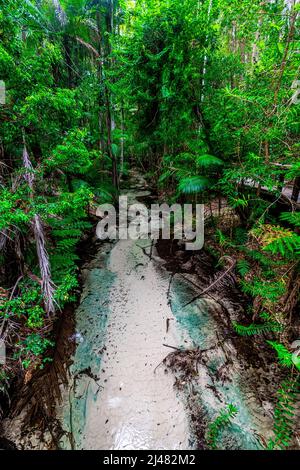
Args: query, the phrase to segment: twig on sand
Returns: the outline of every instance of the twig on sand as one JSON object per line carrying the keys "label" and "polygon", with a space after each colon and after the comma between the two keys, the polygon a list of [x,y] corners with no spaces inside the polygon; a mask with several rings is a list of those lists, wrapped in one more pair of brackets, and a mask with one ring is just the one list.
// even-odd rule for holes
{"label": "twig on sand", "polygon": [[157,369],[164,363],[165,359],[163,359],[155,368],[154,370],[154,374],[156,374]]}
{"label": "twig on sand", "polygon": [[[163,346],[174,350],[178,352],[183,352],[183,350],[176,347],[165,344],[163,344]],[[154,374],[155,374],[157,369],[165,362],[166,358],[164,358],[156,367],[154,370]]]}
{"label": "twig on sand", "polygon": [[[191,284],[196,288],[200,290],[201,290],[201,287],[190,279],[189,279],[181,273],[178,273],[183,279]],[[207,295],[218,304],[219,304],[222,309],[226,311],[227,310],[225,306],[221,301],[217,299],[211,294],[207,292],[206,295]],[[201,295],[203,295],[202,293]]]}
{"label": "twig on sand", "polygon": [[191,304],[197,300],[208,292],[216,285],[231,271],[232,271],[236,264],[236,261],[234,260],[230,257],[227,256],[222,258],[228,258],[231,262],[231,266],[215,281],[203,291],[186,304],[182,307],[184,308]]}
{"label": "twig on sand", "polygon": [[[145,247],[142,246],[138,244],[135,245],[142,250],[145,256],[147,256],[151,261],[152,257],[153,243],[152,241],[152,244]],[[145,251],[149,248],[151,249],[150,254]]]}
{"label": "twig on sand", "polygon": [[168,289],[167,294],[168,302],[170,306],[171,304],[171,298],[170,300],[171,289],[172,283],[174,278],[177,273],[172,273],[170,277]]}
{"label": "twig on sand", "polygon": [[180,352],[184,351],[183,350],[176,347],[165,344],[162,345],[165,347],[170,348]]}
{"label": "twig on sand", "polygon": [[167,318],[166,323],[166,333],[167,333],[169,332],[170,322],[175,320],[172,318]]}

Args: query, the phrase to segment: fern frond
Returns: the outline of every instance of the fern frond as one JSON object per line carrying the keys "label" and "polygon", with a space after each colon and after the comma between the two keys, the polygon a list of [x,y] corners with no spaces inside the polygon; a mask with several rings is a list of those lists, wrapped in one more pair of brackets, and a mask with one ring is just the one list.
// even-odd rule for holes
{"label": "fern frond", "polygon": [[277,342],[271,341],[267,341],[268,343],[277,353],[280,364],[285,367],[292,367],[294,364],[293,358],[293,354],[288,351],[285,347],[285,346]]}
{"label": "fern frond", "polygon": [[245,229],[241,227],[237,227],[234,231],[234,241],[239,245],[244,245],[247,243],[248,239],[248,231]]}
{"label": "fern frond", "polygon": [[237,262],[237,267],[239,274],[243,277],[244,277],[250,272],[251,268],[250,264],[247,260],[243,259],[242,259]]}
{"label": "fern frond", "polygon": [[280,214],[280,218],[281,220],[289,223],[296,226],[296,227],[300,227],[300,212],[284,212]]}
{"label": "fern frond", "polygon": [[279,332],[283,330],[283,326],[278,323],[273,322],[260,325],[254,324],[247,326],[240,325],[233,321],[233,325],[235,332],[242,336],[250,336],[262,334],[269,332]]}
{"label": "fern frond", "polygon": [[274,431],[275,437],[268,442],[267,450],[286,449],[291,445],[294,433],[294,428],[296,423],[295,410],[295,403],[299,398],[299,382],[297,378],[293,381],[289,380],[284,381],[277,393],[278,395],[278,401],[274,413]]}
{"label": "fern frond", "polygon": [[235,417],[239,410],[233,405],[229,404],[227,408],[221,411],[218,417],[210,424],[206,437],[207,442],[210,448],[214,450],[218,449],[217,442],[218,438],[221,431],[228,426]]}
{"label": "fern frond", "polygon": [[193,194],[201,192],[207,189],[210,185],[210,181],[208,178],[201,176],[192,176],[194,177],[185,178],[181,179],[178,186],[178,189],[181,194]]}
{"label": "fern frond", "polygon": [[159,184],[162,184],[170,179],[174,174],[174,170],[169,170],[169,169],[165,171],[161,174],[161,175],[159,179]]}

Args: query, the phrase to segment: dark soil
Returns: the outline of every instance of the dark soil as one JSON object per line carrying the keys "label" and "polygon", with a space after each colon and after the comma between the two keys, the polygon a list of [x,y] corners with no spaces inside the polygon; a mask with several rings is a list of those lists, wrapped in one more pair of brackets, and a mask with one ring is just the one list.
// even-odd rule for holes
{"label": "dark soil", "polygon": [[[212,309],[210,313],[218,324],[218,336],[220,344],[225,343],[232,344],[237,352],[237,358],[241,368],[244,372],[242,378],[249,388],[255,390],[259,402],[268,401],[275,405],[277,398],[277,391],[282,380],[286,378],[286,373],[276,362],[275,353],[267,343],[265,339],[274,339],[272,332],[263,336],[247,337],[239,336],[234,330],[232,325],[233,321],[246,325],[252,322],[247,313],[247,307],[252,302],[238,288],[237,279],[234,270],[204,295],[215,300],[221,308]],[[163,364],[172,371],[176,378],[175,386],[179,389],[185,389],[188,395],[187,402],[192,426],[197,439],[197,445],[199,449],[206,449],[205,437],[206,419],[200,404],[200,398],[197,391],[197,381],[202,367],[206,367],[206,362],[210,352],[196,348],[195,350],[181,350],[170,352]],[[159,255],[165,262],[165,267],[169,272],[183,277],[188,281],[190,279],[184,275],[193,275],[193,287],[198,286],[199,293],[205,290],[223,273],[224,269],[216,266],[216,259],[204,250],[200,252],[186,252],[180,242],[160,240],[156,246]],[[228,357],[228,362],[223,371],[216,371],[211,377],[213,382],[230,380],[231,357]]]}

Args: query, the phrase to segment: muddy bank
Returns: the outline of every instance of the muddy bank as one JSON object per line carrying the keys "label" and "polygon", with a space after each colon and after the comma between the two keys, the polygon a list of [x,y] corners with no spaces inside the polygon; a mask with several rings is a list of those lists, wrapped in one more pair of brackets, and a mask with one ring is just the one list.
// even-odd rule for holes
{"label": "muddy bank", "polygon": [[[248,301],[237,288],[235,276],[231,271],[223,278],[225,268],[216,268],[214,258],[204,251],[194,254],[184,252],[180,244],[160,241],[157,246],[158,253],[165,262],[165,268],[172,273],[169,298],[176,319],[189,334],[194,346],[189,350],[172,351],[163,364],[170,368],[176,377],[176,386],[185,392],[187,405],[190,411],[191,424],[197,439],[197,446],[201,449],[207,448],[206,433],[209,426],[218,415],[228,404],[232,404],[239,410],[232,424],[222,435],[218,446],[223,449],[261,449],[272,436],[274,406],[276,402],[276,394],[284,375],[282,369],[272,360],[274,353],[267,345],[263,337],[249,338],[238,336],[231,325],[234,321],[243,324],[249,323],[246,312]],[[219,282],[196,300],[189,303],[220,278]]]}

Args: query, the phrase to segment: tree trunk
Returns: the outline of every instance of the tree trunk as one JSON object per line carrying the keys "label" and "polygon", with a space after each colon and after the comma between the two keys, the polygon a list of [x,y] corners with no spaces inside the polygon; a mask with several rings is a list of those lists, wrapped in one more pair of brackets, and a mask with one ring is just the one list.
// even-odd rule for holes
{"label": "tree trunk", "polygon": [[112,128],[111,107],[109,95],[107,88],[106,89],[106,116],[107,138],[107,148],[109,156],[112,162],[112,182],[115,188],[119,189],[119,180],[117,166],[117,161],[113,151],[112,150],[112,145],[111,132]]}
{"label": "tree trunk", "polygon": [[72,66],[71,51],[69,39],[67,35],[64,35],[63,41],[65,52],[65,59],[67,67],[68,79],[68,88],[72,88],[73,86],[73,79]]}
{"label": "tree trunk", "polygon": [[121,134],[122,132],[120,144],[121,149],[120,164],[120,176],[121,178],[124,172],[124,137],[125,123],[124,108],[122,103],[121,112]]}
{"label": "tree trunk", "polygon": [[[203,67],[202,76],[202,85],[201,102],[203,102],[205,97],[205,91],[206,77],[207,69],[208,57],[206,52],[205,54]],[[211,12],[213,4],[213,0],[210,0],[208,11],[207,22],[208,26],[210,22],[210,20]],[[207,34],[205,43],[208,44],[208,40],[209,38],[208,34]]]}
{"label": "tree trunk", "polygon": [[279,76],[276,84],[274,96],[274,103],[276,107],[278,102],[278,97],[284,73],[288,58],[288,55],[291,43],[293,41],[296,29],[296,22],[298,14],[298,11],[294,11],[294,12],[291,17],[289,30],[288,35],[286,42],[286,45],[283,56],[279,72]]}

